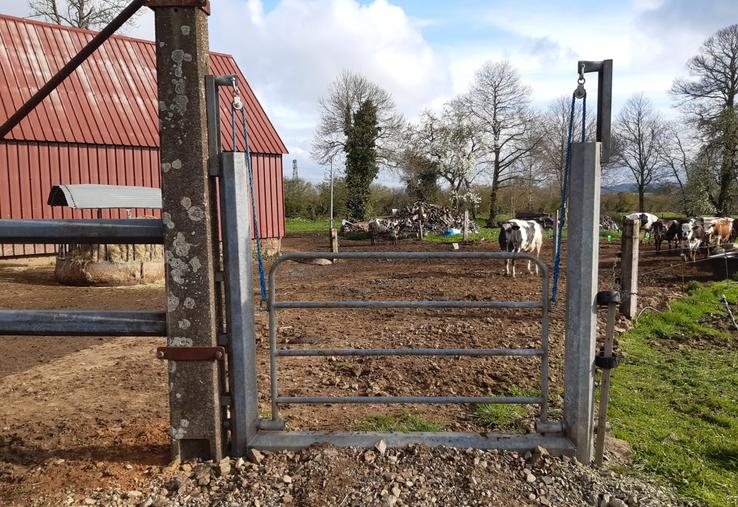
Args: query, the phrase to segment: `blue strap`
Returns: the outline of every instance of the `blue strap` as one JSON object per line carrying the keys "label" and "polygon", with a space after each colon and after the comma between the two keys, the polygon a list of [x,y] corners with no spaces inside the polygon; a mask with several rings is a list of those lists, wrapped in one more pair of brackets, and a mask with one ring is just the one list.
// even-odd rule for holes
{"label": "blue strap", "polygon": [[259,224],[256,203],[256,197],[254,193],[254,181],[248,136],[248,131],[245,103],[241,109],[242,117],[242,123],[245,143],[246,161],[248,172],[252,209],[254,229],[254,234],[256,241],[261,300],[264,302],[267,300],[265,276],[263,261],[261,239],[259,229]]}

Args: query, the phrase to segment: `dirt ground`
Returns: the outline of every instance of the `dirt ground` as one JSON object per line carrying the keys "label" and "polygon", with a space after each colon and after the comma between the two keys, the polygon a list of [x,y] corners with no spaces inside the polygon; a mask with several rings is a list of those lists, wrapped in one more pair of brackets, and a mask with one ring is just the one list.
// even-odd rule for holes
{"label": "dirt ground", "polygon": [[[155,348],[165,342],[155,338],[0,337],[0,488],[0,505],[30,505],[43,498],[53,504],[69,497],[79,500],[96,487],[132,488],[167,465],[169,458],[166,365],[154,357]],[[278,316],[278,345],[289,348],[536,347],[540,345],[540,310],[340,310],[284,310]],[[476,395],[536,392],[541,359],[505,358],[280,358],[279,365],[280,395]],[[483,299],[534,300],[540,298],[540,278],[524,272],[514,280],[502,276],[502,262],[404,261],[370,260],[341,262],[327,267],[289,262],[279,268],[278,300],[383,299]],[[117,288],[64,287],[54,282],[53,265],[48,259],[0,261],[0,308],[37,309],[164,310],[164,285]],[[392,407],[335,404],[326,406],[294,405],[281,408],[289,429],[350,429],[370,416],[408,409],[451,430],[482,430],[465,405]],[[641,266],[641,305],[662,308],[678,293],[686,280],[710,278],[705,263],[685,267],[677,255],[655,255],[645,246]],[[550,317],[552,417],[556,417],[562,390],[563,310],[561,301]],[[261,414],[269,415],[267,315],[260,311],[257,316]],[[408,240],[396,246],[389,244],[370,246],[368,241],[342,241],[342,251],[378,250],[449,251],[450,246]],[[614,288],[616,272],[613,268],[619,244],[601,244],[600,289]],[[328,245],[322,236],[308,234],[284,239],[283,251],[324,251]],[[461,250],[498,250],[497,243],[485,242],[462,246]],[[544,244],[543,259],[551,263],[551,241]],[[564,274],[560,294],[565,294]],[[537,411],[530,409],[531,422]]]}

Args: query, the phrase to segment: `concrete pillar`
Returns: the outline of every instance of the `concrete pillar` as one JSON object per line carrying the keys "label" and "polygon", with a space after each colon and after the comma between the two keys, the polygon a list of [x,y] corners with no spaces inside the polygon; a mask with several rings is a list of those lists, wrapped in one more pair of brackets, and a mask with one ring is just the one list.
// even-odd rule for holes
{"label": "concrete pillar", "polygon": [[631,220],[626,218],[623,225],[622,240],[621,275],[622,301],[620,307],[621,313],[630,319],[634,318],[637,314],[638,273],[640,230],[640,221],[636,220]]}
{"label": "concrete pillar", "polygon": [[[211,217],[216,205],[209,191],[207,130],[204,79],[209,70],[208,53],[208,21],[206,13],[196,7],[156,7],[155,12],[159,117],[160,122],[163,217],[165,228],[165,243],[168,343],[169,347],[213,346],[217,344],[217,315],[215,303],[213,234]],[[173,455],[183,460],[195,457],[221,459],[223,451],[219,397],[219,364],[211,361],[170,361],[169,367],[170,417]]]}
{"label": "concrete pillar", "polygon": [[599,221],[600,199],[600,143],[573,143],[571,165],[569,177],[570,198],[568,212],[567,309],[565,348],[564,395],[564,417],[567,434],[576,447],[576,458],[583,463],[588,463],[592,460],[593,444],[593,413],[594,365],[597,317],[596,296],[598,288]]}

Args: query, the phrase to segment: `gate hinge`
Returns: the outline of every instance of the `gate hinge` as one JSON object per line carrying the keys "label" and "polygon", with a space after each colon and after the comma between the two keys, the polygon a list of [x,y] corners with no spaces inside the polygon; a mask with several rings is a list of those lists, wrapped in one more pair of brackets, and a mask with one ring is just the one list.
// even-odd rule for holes
{"label": "gate hinge", "polygon": [[157,347],[156,357],[159,359],[175,361],[222,361],[225,357],[225,348],[220,346],[212,347]]}
{"label": "gate hinge", "polygon": [[208,15],[210,15],[210,0],[145,0],[145,5],[151,8],[164,7],[199,7]]}

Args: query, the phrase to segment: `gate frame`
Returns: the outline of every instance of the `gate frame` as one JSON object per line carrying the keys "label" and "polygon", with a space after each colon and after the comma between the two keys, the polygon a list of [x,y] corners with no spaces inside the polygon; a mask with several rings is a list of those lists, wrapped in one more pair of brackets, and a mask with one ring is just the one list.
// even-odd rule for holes
{"label": "gate frame", "polygon": [[[552,454],[572,454],[575,450],[571,442],[563,433],[563,424],[559,421],[548,421],[547,416],[548,395],[549,313],[549,289],[548,268],[542,260],[531,255],[502,252],[359,252],[331,254],[331,258],[344,259],[388,258],[393,259],[511,259],[534,262],[540,268],[541,286],[541,301],[337,301],[299,301],[277,302],[276,297],[276,272],[282,263],[292,260],[326,258],[325,252],[286,254],[275,260],[270,270],[268,308],[269,312],[271,387],[273,395],[277,387],[276,362],[278,356],[323,356],[327,355],[378,356],[402,355],[443,356],[541,356],[540,397],[294,397],[288,398],[272,396],[272,419],[261,419],[250,417],[245,420],[231,420],[231,427],[242,428],[242,433],[249,435],[247,447],[265,450],[298,449],[321,443],[343,446],[371,447],[381,440],[391,447],[402,447],[410,444],[441,445],[462,448],[525,450],[540,446],[547,448]],[[276,347],[276,310],[291,308],[390,308],[541,308],[541,349],[372,349],[310,350],[281,354]],[[277,403],[358,403],[472,403],[476,402],[536,404],[541,406],[541,416],[537,424],[537,433],[524,434],[457,432],[414,432],[410,433],[334,431],[283,431],[284,425],[276,409]],[[257,405],[258,393],[255,385],[246,390],[246,404]],[[248,376],[256,374],[256,356],[243,364]],[[237,363],[232,368],[242,368]]]}

